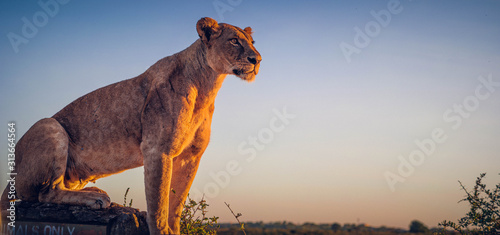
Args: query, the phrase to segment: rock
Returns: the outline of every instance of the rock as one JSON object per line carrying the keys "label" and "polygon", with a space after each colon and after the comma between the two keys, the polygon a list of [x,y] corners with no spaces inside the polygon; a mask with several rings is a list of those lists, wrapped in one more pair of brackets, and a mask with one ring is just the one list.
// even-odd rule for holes
{"label": "rock", "polygon": [[[149,234],[146,218],[146,212],[142,212],[135,208],[127,207],[114,203],[107,209],[95,210],[82,206],[67,205],[35,202],[37,203],[27,202],[17,202],[16,209],[16,226],[16,233],[23,229],[27,232],[30,231],[42,234],[46,232],[45,229],[57,231],[66,229],[68,234],[104,234],[96,231],[106,230],[105,234],[117,234],[121,235],[130,234]],[[7,228],[2,225],[5,234]]]}

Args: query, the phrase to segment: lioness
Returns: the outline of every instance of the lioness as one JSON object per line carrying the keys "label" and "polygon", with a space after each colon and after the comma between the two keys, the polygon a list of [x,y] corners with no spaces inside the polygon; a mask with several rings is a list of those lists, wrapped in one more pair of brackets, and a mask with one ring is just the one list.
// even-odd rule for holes
{"label": "lioness", "polygon": [[[83,188],[87,183],[129,169],[144,165],[145,187],[149,230],[151,234],[179,234],[181,212],[202,155],[209,142],[212,116],[214,109],[214,99],[226,76],[233,74],[247,81],[254,81],[262,57],[253,45],[252,31],[250,27],[243,29],[227,24],[219,24],[211,18],[202,18],[197,22],[196,29],[200,38],[183,51],[160,60],[139,76],[98,89],[74,101],[50,118],[43,119],[34,124],[18,142],[16,148],[16,196],[22,200],[67,204],[83,205],[96,209],[105,208],[110,205],[110,198],[105,192],[95,187]],[[8,203],[6,187],[2,195],[3,207]]]}

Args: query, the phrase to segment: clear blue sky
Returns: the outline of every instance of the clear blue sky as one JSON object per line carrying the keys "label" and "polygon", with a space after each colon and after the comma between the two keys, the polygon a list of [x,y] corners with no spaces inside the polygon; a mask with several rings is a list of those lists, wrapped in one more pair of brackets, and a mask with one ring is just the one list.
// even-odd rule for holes
{"label": "clear blue sky", "polygon": [[[206,16],[241,27],[252,26],[256,45],[263,58],[260,73],[254,83],[249,84],[229,75],[218,95],[212,128],[212,138],[200,166],[191,194],[196,198],[205,193],[211,213],[220,217],[222,222],[235,222],[223,202],[227,202],[248,221],[334,222],[407,227],[411,220],[419,219],[430,227],[445,219],[455,220],[466,213],[466,204],[456,204],[463,197],[457,179],[470,187],[481,172],[487,172],[487,182],[491,187],[500,179],[500,2],[496,1],[271,1],[164,1],[132,2],[72,1],[45,9],[34,1],[1,1],[0,6],[0,110],[4,136],[9,121],[16,121],[19,137],[39,119],[51,116],[75,99],[102,86],[139,75],[159,59],[184,49],[197,39],[195,24],[198,19]],[[143,169],[139,168],[99,180],[97,185],[109,193],[113,201],[121,203],[127,186],[132,188],[128,198],[134,198],[134,206],[145,209]],[[5,159],[0,171],[2,189],[6,178]],[[5,136],[0,150],[6,160],[7,140]],[[37,31],[31,31],[24,24],[33,24]]]}

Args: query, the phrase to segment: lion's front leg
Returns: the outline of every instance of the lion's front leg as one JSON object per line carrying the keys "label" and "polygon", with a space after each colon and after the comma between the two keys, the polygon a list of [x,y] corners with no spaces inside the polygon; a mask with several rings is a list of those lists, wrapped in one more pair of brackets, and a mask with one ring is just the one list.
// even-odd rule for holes
{"label": "lion's front leg", "polygon": [[171,186],[173,192],[171,192],[169,199],[169,226],[176,234],[180,233],[180,222],[183,208],[185,203],[191,186],[196,174],[199,163],[201,158],[201,154],[197,155],[191,155],[191,151],[186,151],[189,153],[184,153],[174,159],[173,170],[173,174]]}
{"label": "lion's front leg", "polygon": [[210,136],[210,131],[211,115],[200,127],[197,131],[194,139],[190,147],[186,149],[177,157],[173,160],[173,170],[171,188],[175,191],[169,195],[169,225],[172,230],[177,233],[180,233],[180,222],[183,209],[190,189],[193,182],[202,156],[208,144]]}
{"label": "lion's front leg", "polygon": [[173,159],[171,156],[151,150],[149,152],[143,150],[144,160],[144,176],[147,207],[147,220],[150,234],[173,234],[168,225],[169,202],[170,184],[171,184]]}

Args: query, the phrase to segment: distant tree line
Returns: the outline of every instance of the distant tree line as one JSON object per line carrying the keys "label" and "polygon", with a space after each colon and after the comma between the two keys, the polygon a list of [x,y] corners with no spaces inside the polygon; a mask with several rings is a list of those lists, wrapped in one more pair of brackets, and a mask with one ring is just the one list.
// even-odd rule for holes
{"label": "distant tree line", "polygon": [[[245,230],[247,234],[272,235],[304,234],[311,235],[321,235],[334,234],[338,235],[347,234],[372,234],[376,235],[391,234],[396,234],[407,233],[408,230],[397,228],[391,228],[383,226],[381,227],[371,227],[364,224],[352,224],[348,223],[343,225],[339,223],[325,224],[316,224],[312,223],[296,224],[284,221],[282,222],[274,222],[270,223],[258,222],[254,223],[250,222],[245,223]],[[219,224],[220,228],[217,230],[217,234],[222,235],[242,235],[239,224]]]}
{"label": "distant tree line", "polygon": [[[183,220],[189,229],[185,234],[193,234],[208,235],[212,234],[227,235],[253,234],[266,235],[286,235],[290,234],[321,235],[334,234],[338,235],[347,234],[374,235],[397,234],[438,234],[496,235],[500,234],[500,182],[490,190],[482,181],[486,174],[482,173],[476,180],[476,184],[472,190],[466,189],[464,185],[459,181],[460,185],[466,194],[465,198],[461,200],[469,203],[470,209],[465,216],[460,219],[456,222],[448,221],[444,221],[438,224],[441,228],[434,228],[430,229],[420,221],[416,220],[411,221],[408,230],[397,228],[391,228],[383,226],[379,227],[371,227],[365,224],[346,224],[342,225],[338,223],[324,224],[305,223],[300,225],[285,221],[268,223],[260,222],[252,222],[233,224],[223,223],[218,225],[217,221],[218,217],[208,218],[205,217],[208,204],[202,199],[199,203],[192,200],[186,205],[187,213],[183,213]],[[192,218],[200,218],[194,215],[199,211],[203,214],[202,219],[193,220]],[[236,219],[241,216],[241,213],[233,214]],[[232,213],[231,208],[226,204]]]}

